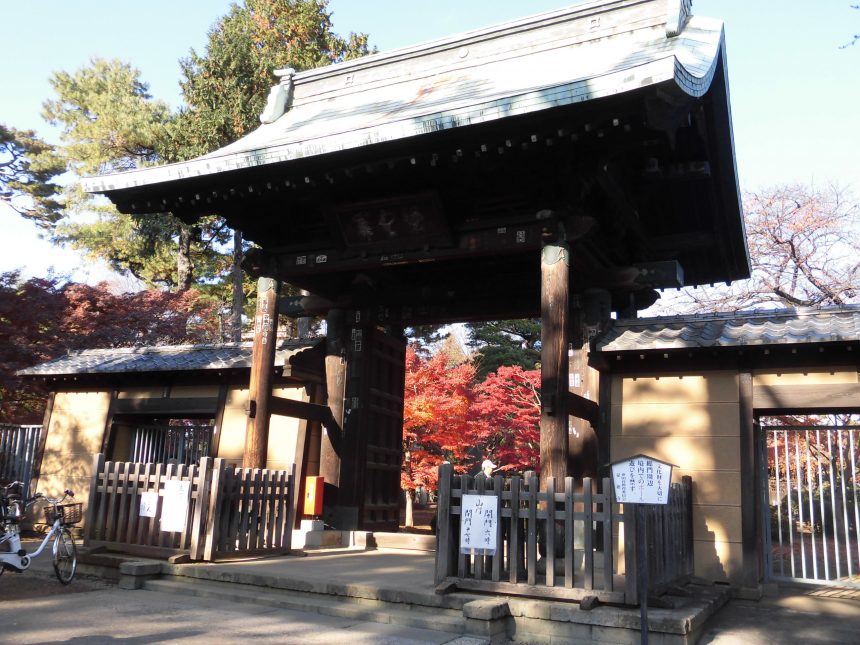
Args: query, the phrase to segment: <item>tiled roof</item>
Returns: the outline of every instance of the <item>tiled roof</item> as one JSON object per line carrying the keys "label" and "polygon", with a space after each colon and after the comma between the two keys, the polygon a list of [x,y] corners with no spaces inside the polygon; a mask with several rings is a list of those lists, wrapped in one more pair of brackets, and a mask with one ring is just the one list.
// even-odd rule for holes
{"label": "tiled roof", "polygon": [[[63,375],[186,371],[251,368],[252,343],[227,343],[229,344],[163,346],[105,349],[92,349],[73,352],[50,361],[19,371],[18,376],[58,376]],[[275,366],[285,366],[292,357],[322,341],[310,340],[281,342],[276,351]]]}
{"label": "tiled roof", "polygon": [[632,351],[636,350],[726,347],[749,345],[778,345],[848,341],[860,340],[860,306],[845,306],[840,308],[767,310],[719,314],[649,318],[618,321],[598,340],[597,350],[601,352]]}
{"label": "tiled roof", "polygon": [[83,180],[85,191],[102,193],[240,169],[285,162],[478,124],[638,90],[642,87],[670,83],[689,96],[700,97],[709,90],[722,51],[724,25],[718,20],[689,15],[689,0],[598,0],[418,45],[296,73],[287,69],[270,97],[272,112],[261,127],[222,149],[190,161]]}

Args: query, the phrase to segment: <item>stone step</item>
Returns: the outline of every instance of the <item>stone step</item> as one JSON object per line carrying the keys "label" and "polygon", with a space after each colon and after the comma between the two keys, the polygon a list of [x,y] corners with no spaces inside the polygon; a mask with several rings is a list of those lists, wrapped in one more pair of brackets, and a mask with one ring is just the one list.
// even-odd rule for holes
{"label": "stone step", "polygon": [[143,584],[144,589],[174,593],[192,596],[216,598],[233,602],[264,605],[286,609],[365,621],[434,630],[463,635],[467,626],[461,611],[436,608],[422,608],[417,606],[345,597],[333,598],[325,595],[262,587],[226,582],[220,582],[167,576],[162,578],[146,580]]}
{"label": "stone step", "polygon": [[433,552],[436,547],[436,535],[405,533],[394,533],[374,532],[372,535],[373,545],[379,548],[415,550]]}

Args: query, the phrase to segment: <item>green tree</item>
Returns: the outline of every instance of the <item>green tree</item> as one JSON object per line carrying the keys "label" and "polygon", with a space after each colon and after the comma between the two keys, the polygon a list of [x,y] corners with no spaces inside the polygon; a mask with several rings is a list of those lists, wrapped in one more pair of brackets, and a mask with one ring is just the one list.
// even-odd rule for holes
{"label": "green tree", "polygon": [[[137,69],[119,60],[93,59],[89,65],[72,73],[60,71],[53,74],[49,81],[56,96],[43,102],[43,117],[52,124],[61,128],[61,153],[69,169],[78,175],[123,171],[164,160],[162,149],[167,146],[166,128],[173,117],[167,105],[151,96]],[[206,270],[217,264],[217,260],[203,238],[202,227],[189,227],[168,213],[147,217],[128,216],[118,213],[114,207],[82,193],[75,183],[66,192],[66,203],[71,212],[95,213],[95,221],[58,223],[53,240],[84,251],[91,256],[104,259],[117,271],[127,271],[147,284],[184,290],[193,285],[195,263],[202,277],[211,277]]]}
{"label": "green tree", "polygon": [[331,13],[327,11],[328,0],[247,0],[243,5],[235,4],[209,31],[205,52],[201,54],[192,49],[188,57],[180,61],[182,76],[181,87],[186,105],[171,132],[178,142],[174,147],[176,158],[187,158],[210,152],[239,138],[257,127],[270,89],[276,81],[274,70],[285,68],[301,71],[365,55],[369,52],[366,34],[351,34],[345,39],[332,32]]}
{"label": "green tree", "polygon": [[[292,68],[299,71],[368,54],[367,36],[354,34],[345,39],[332,33],[331,14],[326,10],[328,0],[248,0],[244,5],[236,5],[209,30],[205,51],[201,54],[192,49],[188,57],[180,62],[183,77],[181,84],[185,106],[168,131],[172,140],[167,157],[172,160],[180,160],[208,153],[230,143],[258,127],[267,96],[275,80],[274,70],[282,68]],[[245,246],[240,231],[233,231],[231,339],[239,340],[244,291],[254,289],[243,277],[241,266]]]}
{"label": "green tree", "polygon": [[0,200],[24,217],[31,220],[43,229],[50,230],[63,216],[62,205],[59,199],[60,187],[53,181],[65,171],[65,164],[50,145],[38,138],[33,131],[20,131],[0,123]]}
{"label": "green tree", "polygon": [[489,373],[496,372],[500,366],[518,366],[526,370],[533,370],[540,364],[540,321],[529,319],[503,320],[468,325],[469,345],[477,351],[476,361],[478,365],[477,377],[479,381],[483,381]]}

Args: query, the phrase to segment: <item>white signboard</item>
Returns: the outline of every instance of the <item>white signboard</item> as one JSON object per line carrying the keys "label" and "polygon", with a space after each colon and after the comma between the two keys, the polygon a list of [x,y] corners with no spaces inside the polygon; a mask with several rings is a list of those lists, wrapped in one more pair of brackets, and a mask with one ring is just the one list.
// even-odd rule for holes
{"label": "white signboard", "polygon": [[627,460],[611,464],[612,476],[616,500],[619,503],[642,504],[667,504],[671,480],[672,465],[653,459],[642,454]]}
{"label": "white signboard", "polygon": [[158,492],[153,491],[142,492],[140,501],[139,512],[139,517],[147,517],[151,518],[156,516],[156,512],[158,499]]}
{"label": "white signboard", "polygon": [[468,553],[473,550],[482,550],[484,555],[494,555],[497,547],[496,538],[499,515],[499,498],[495,496],[473,495],[462,495],[461,505],[460,549],[462,553]]}
{"label": "white signboard", "polygon": [[178,532],[184,531],[187,523],[191,481],[169,480],[164,483],[161,523],[161,531]]}

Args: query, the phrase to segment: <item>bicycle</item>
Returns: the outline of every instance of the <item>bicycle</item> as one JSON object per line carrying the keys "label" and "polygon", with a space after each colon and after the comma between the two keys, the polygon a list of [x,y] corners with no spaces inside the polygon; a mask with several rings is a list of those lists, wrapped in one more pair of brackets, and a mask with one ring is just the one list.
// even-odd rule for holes
{"label": "bicycle", "polygon": [[[23,488],[22,482],[14,482],[2,488],[0,495],[0,576],[7,569],[21,574],[30,567],[33,558],[38,557],[45,549],[49,540],[53,537],[52,553],[54,571],[60,583],[67,585],[73,580],[76,571],[77,559],[76,546],[69,527],[80,521],[82,516],[82,503],[62,503],[69,497],[74,498],[74,492],[65,489],[63,498],[55,499],[46,497],[38,492],[33,498],[22,499],[20,493]],[[39,500],[48,503],[44,508],[46,520],[51,527],[42,542],[36,550],[28,553],[21,545],[19,523],[25,512]]]}

